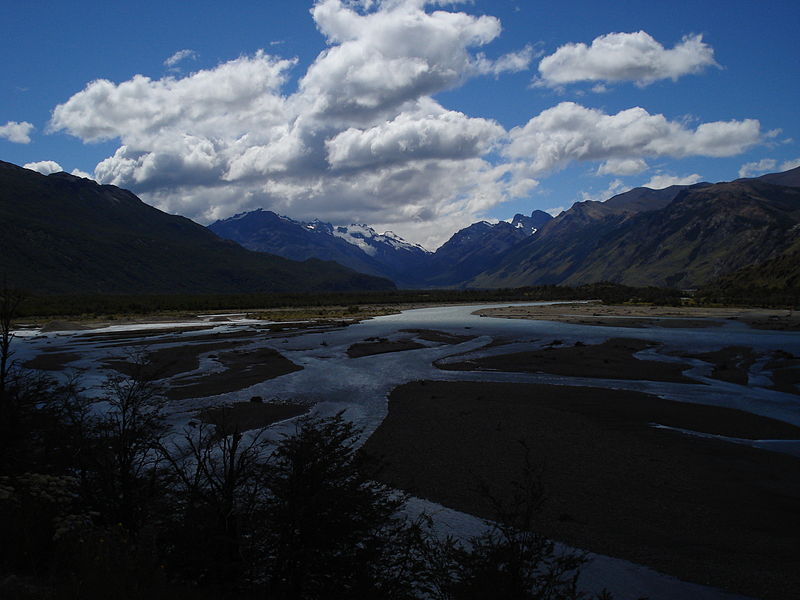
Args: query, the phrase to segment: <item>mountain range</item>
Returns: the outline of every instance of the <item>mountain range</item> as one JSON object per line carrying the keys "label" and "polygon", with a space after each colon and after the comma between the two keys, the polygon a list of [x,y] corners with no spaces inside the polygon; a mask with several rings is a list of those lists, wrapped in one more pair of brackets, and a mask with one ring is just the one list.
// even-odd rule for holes
{"label": "mountain range", "polygon": [[578,202],[555,218],[539,210],[528,216],[518,214],[509,222],[477,222],[459,231],[433,253],[404,241],[390,232],[380,235],[366,225],[334,226],[323,222],[302,223],[265,211],[246,213],[210,225],[211,230],[248,248],[294,258],[327,256],[355,270],[392,279],[401,287],[448,287],[491,288],[554,284],[575,285],[604,281],[627,285],[695,288],[755,265],[777,260],[783,281],[794,281],[789,256],[796,252],[800,230],[800,167],[789,171],[729,182],[671,186],[663,189],[636,188],[603,201]]}
{"label": "mountain range", "polygon": [[273,254],[294,260],[306,260],[312,258],[325,258],[362,273],[388,278],[399,283],[407,283],[405,274],[414,271],[430,253],[422,247],[408,242],[390,232],[379,235],[372,228],[365,225],[334,226],[317,220],[310,222],[297,221],[270,211],[260,210],[239,214],[212,224],[208,228],[220,237],[234,241],[251,250]]}
{"label": "mountain range", "polygon": [[576,285],[597,281],[608,281],[633,286],[664,286],[680,288],[695,288],[742,269],[773,260],[793,250],[800,240],[800,168],[781,177],[782,185],[771,183],[772,177],[737,180],[733,182],[679,186],[656,191],[638,188],[603,202],[578,203],[549,223],[536,235],[514,247],[493,267],[465,283],[472,287],[513,287],[521,285],[559,284]]}
{"label": "mountain range", "polygon": [[63,173],[45,176],[0,160],[0,274],[18,286],[45,293],[91,292],[122,293],[221,293],[391,289],[395,285],[408,288],[495,288],[554,284],[575,285],[604,281],[633,286],[666,286],[687,289],[718,283],[722,288],[742,287],[757,281],[761,287],[800,287],[800,169],[729,182],[673,186],[659,190],[636,188],[603,201],[578,202],[554,218],[540,210],[496,223],[481,221],[460,230],[433,253],[390,232],[380,234],[366,224],[334,225],[320,221],[302,222],[264,210],[243,213],[205,227],[179,216],[165,214],[125,190]]}
{"label": "mountain range", "polygon": [[167,214],[144,203],[131,192],[64,173],[44,175],[0,160],[0,275],[11,284],[40,293],[222,293],[392,289],[395,285],[391,281],[356,272],[331,261],[311,259],[300,262],[248,250],[235,243],[221,239],[206,228],[186,218]]}
{"label": "mountain range", "polygon": [[434,252],[406,241],[392,232],[379,233],[363,223],[337,226],[317,220],[310,222],[297,221],[270,211],[259,209],[212,223],[208,228],[221,237],[234,241],[251,250],[270,253],[297,260],[325,257],[357,271],[391,279],[402,287],[450,287],[457,286],[491,267],[517,243],[531,236],[553,218],[543,211],[534,211],[531,216],[518,214],[509,222],[491,223],[483,220],[457,232],[446,243]]}

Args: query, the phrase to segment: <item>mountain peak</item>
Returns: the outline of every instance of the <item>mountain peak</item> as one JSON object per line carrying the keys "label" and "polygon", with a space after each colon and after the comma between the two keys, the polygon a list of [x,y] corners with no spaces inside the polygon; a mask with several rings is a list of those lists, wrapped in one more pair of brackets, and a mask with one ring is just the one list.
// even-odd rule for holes
{"label": "mountain peak", "polygon": [[532,235],[554,218],[551,215],[541,210],[534,210],[529,217],[522,214],[515,214],[511,222],[511,225],[516,228],[521,230],[528,235]]}

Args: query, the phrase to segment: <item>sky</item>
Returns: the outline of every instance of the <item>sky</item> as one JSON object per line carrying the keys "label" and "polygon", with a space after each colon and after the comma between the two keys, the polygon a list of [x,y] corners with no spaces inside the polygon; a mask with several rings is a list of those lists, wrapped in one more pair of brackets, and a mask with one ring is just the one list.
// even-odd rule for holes
{"label": "sky", "polygon": [[557,214],[577,201],[603,200],[633,187],[730,180],[800,166],[800,5],[794,0],[582,1],[270,0],[236,2],[145,0],[136,3],[46,1],[8,4],[0,22],[0,159],[45,173],[62,170],[131,190],[151,205],[205,224],[260,207],[300,220],[320,219],[337,224],[364,223],[434,249],[460,228],[478,220],[510,219],[514,214],[542,210]]}

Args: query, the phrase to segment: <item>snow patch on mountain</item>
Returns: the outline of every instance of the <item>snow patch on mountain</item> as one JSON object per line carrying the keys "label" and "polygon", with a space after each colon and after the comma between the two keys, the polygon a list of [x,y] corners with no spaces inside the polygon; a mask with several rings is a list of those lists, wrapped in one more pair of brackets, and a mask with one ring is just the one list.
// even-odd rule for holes
{"label": "snow patch on mountain", "polygon": [[332,234],[356,246],[369,255],[374,257],[380,249],[388,249],[396,251],[404,251],[416,254],[430,254],[428,250],[417,244],[410,243],[391,231],[379,234],[369,226],[364,224],[351,224],[347,226],[338,226],[332,229]]}

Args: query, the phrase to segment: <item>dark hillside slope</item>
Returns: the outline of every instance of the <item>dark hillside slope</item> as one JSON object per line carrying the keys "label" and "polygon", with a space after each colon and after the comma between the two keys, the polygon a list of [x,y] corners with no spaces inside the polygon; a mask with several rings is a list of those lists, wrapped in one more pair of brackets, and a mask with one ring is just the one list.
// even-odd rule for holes
{"label": "dark hillside slope", "polygon": [[430,257],[426,266],[424,284],[431,286],[451,286],[458,285],[493,266],[516,244],[530,236],[523,227],[517,227],[504,221],[494,224],[483,221],[473,224],[457,232]]}
{"label": "dark hillside slope", "polygon": [[0,160],[0,275],[5,275],[11,284],[40,293],[218,293],[385,289],[394,287],[390,281],[356,273],[334,263],[317,260],[297,262],[249,251],[234,243],[222,240],[202,226],[182,217],[167,214],[148,205],[126,190],[61,173],[46,176]]}
{"label": "dark hillside slope", "polygon": [[778,173],[771,173],[761,176],[755,179],[769,183],[791,187],[800,187],[800,167],[796,167],[796,168],[786,171]]}
{"label": "dark hillside slope", "polygon": [[747,303],[758,305],[779,305],[797,307],[800,303],[800,238],[792,246],[778,256],[757,264],[747,266],[712,280],[699,291],[699,295],[714,301]]}
{"label": "dark hillside slope", "polygon": [[800,190],[756,181],[724,183],[683,192],[665,209],[640,216],[601,242],[589,261],[568,283],[587,282],[595,276],[632,285],[662,285],[681,288],[695,288],[715,278],[741,268],[774,258],[793,245],[800,236]]}
{"label": "dark hillside slope", "polygon": [[710,185],[700,184],[679,190],[674,199],[658,209],[631,213],[610,203],[578,203],[546,226],[538,236],[517,247],[493,270],[479,275],[470,283],[477,287],[515,286],[551,283],[574,285],[599,281],[609,281],[635,286],[697,287],[715,278],[741,268],[775,258],[794,245],[800,235],[800,189],[772,184],[756,179]]}

